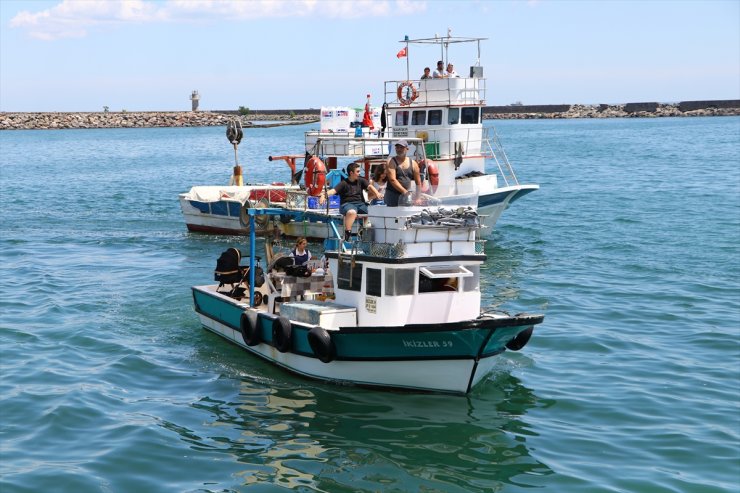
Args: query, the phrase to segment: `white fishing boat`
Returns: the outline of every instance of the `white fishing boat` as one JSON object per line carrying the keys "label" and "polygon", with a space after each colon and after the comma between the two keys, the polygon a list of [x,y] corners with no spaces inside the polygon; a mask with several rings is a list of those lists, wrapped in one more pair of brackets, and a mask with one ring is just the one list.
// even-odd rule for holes
{"label": "white fishing boat", "polygon": [[[365,386],[467,394],[493,370],[496,357],[507,350],[520,350],[528,341],[535,325],[543,322],[543,315],[481,312],[481,266],[486,258],[478,233],[482,225],[474,207],[478,197],[472,193],[434,207],[389,207],[371,204],[368,216],[369,223],[358,241],[350,243],[331,238],[325,241],[324,260],[312,261],[305,267],[295,267],[270,258],[264,272],[255,256],[255,233],[250,234],[250,265],[245,271],[238,266],[239,254],[233,249],[218,260],[216,277],[222,283],[192,287],[195,310],[203,326],[254,355],[299,375],[325,381]],[[253,224],[255,217],[286,214],[282,209],[250,209],[247,214]]]}
{"label": "white fishing boat", "polygon": [[[238,120],[234,120],[227,126],[226,133],[228,140],[234,146],[235,162],[229,184],[224,186],[214,185],[193,186],[188,192],[179,194],[179,202],[188,231],[218,234],[227,234],[236,235],[250,233],[246,210],[255,207],[262,208],[270,206],[285,206],[287,192],[299,190],[299,186],[293,180],[296,164],[296,156],[286,156],[270,157],[270,161],[275,160],[283,160],[291,167],[290,184],[279,182],[268,184],[244,184],[242,170],[238,158],[238,147],[243,136],[243,130]],[[261,221],[256,225],[263,233],[269,225]]]}
{"label": "white fishing boat", "polygon": [[386,163],[392,155],[393,142],[403,139],[411,144],[408,154],[421,165],[423,193],[438,198],[466,194],[478,194],[478,210],[486,227],[482,232],[484,236],[490,234],[503,211],[516,200],[540,187],[535,184],[520,183],[494,129],[483,125],[483,109],[486,105],[486,81],[480,61],[480,44],[486,38],[440,37],[402,40],[408,61],[413,47],[427,45],[440,50],[442,60],[447,64],[450,45],[476,44],[479,55],[466,76],[415,80],[411,78],[407,63],[406,79],[385,81],[384,103],[381,108],[365,106],[372,118],[364,128],[348,108],[334,107],[322,108],[320,130],[305,133],[305,149],[309,157],[317,157],[305,161],[306,199],[298,195],[286,205],[291,210],[308,210],[309,214],[279,224],[285,234],[296,236],[296,230],[315,238],[330,235],[329,221],[339,221],[334,211],[306,207],[309,197],[318,195],[322,187],[332,185],[320,175],[343,170],[351,161],[360,163],[368,180],[375,166]]}

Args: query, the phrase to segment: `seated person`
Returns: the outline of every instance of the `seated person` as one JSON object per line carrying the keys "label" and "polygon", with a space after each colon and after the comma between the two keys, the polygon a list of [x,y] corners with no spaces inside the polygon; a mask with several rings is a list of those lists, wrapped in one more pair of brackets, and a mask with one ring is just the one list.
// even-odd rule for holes
{"label": "seated person", "polygon": [[430,68],[425,66],[423,75],[420,78],[420,80],[431,79],[432,77],[430,73]]}
{"label": "seated person", "polygon": [[453,64],[449,63],[447,66],[446,73],[446,77],[451,78],[456,78],[460,76],[455,72]]}
{"label": "seated person", "polygon": [[319,200],[320,204],[324,203],[327,196],[338,195],[340,198],[340,213],[344,215],[344,240],[349,242],[351,235],[351,231],[358,214],[368,214],[367,205],[362,192],[366,189],[369,193],[371,198],[376,198],[380,195],[375,188],[364,178],[360,176],[360,165],[355,162],[349,164],[347,168],[348,178],[342,181],[335,187],[326,192],[322,190]]}
{"label": "seated person", "polygon": [[299,237],[296,242],[295,247],[291,250],[290,255],[294,260],[294,265],[303,265],[307,263],[312,257],[311,253],[307,248],[307,240],[303,237]]}
{"label": "seated person", "polygon": [[384,195],[388,184],[387,177],[384,163],[376,167],[373,173],[372,179],[370,183],[376,190],[378,194],[377,198],[371,200],[372,205],[384,205]]}

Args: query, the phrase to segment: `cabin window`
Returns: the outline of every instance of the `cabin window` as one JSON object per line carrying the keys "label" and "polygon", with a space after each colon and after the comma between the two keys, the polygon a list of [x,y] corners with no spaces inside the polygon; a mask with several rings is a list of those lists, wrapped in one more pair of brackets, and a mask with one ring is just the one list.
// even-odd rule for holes
{"label": "cabin window", "polygon": [[381,285],[382,273],[381,269],[368,268],[366,274],[367,274],[366,281],[366,294],[379,297],[382,296]]}
{"label": "cabin window", "polygon": [[412,125],[423,125],[425,124],[426,116],[426,111],[421,110],[417,110],[412,112]]}
{"label": "cabin window", "polygon": [[459,117],[460,113],[459,108],[450,108],[448,111],[448,124],[458,124],[460,120]]}
{"label": "cabin window", "polygon": [[441,109],[439,110],[430,110],[428,113],[428,125],[441,125],[442,121],[442,111]]}
{"label": "cabin window", "polygon": [[363,265],[360,263],[355,263],[348,261],[340,261],[338,266],[337,281],[338,288],[353,291],[361,291]]}
{"label": "cabin window", "polygon": [[436,265],[432,266],[419,267],[419,293],[438,292],[448,292],[459,291],[460,284],[465,278],[472,277],[474,274],[464,266],[455,266]]}
{"label": "cabin window", "polygon": [[388,296],[403,295],[410,295],[414,293],[416,269],[412,268],[385,268],[385,293]]}
{"label": "cabin window", "polygon": [[467,266],[467,269],[474,275],[463,278],[463,291],[467,292],[472,291],[478,291],[480,288],[480,269],[477,265],[475,266]]}
{"label": "cabin window", "polygon": [[476,107],[467,107],[462,109],[462,124],[475,124],[479,123],[480,108]]}
{"label": "cabin window", "polygon": [[397,111],[395,115],[395,121],[394,125],[397,126],[407,126],[408,124],[409,116],[409,112],[407,111]]}

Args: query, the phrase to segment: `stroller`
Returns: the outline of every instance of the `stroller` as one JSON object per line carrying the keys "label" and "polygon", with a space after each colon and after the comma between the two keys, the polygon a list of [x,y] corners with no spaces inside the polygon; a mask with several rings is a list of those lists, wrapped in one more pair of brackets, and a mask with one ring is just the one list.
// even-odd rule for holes
{"label": "stroller", "polygon": [[[226,294],[231,297],[237,299],[243,298],[249,286],[249,267],[240,265],[242,255],[238,249],[232,247],[223,252],[218,259],[216,268],[214,272],[214,280],[218,281],[219,285],[215,291]],[[260,265],[261,257],[255,257],[257,264],[255,267],[255,287],[259,289],[265,282],[264,272]],[[255,291],[255,298],[254,302],[255,306],[261,304],[262,300],[262,294]],[[231,289],[227,292],[221,290],[227,283]]]}

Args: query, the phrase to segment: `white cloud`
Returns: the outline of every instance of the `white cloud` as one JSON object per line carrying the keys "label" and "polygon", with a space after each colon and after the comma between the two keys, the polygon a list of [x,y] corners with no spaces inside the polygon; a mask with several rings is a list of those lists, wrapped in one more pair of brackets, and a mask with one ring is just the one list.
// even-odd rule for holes
{"label": "white cloud", "polygon": [[408,15],[426,10],[426,0],[253,0],[249,1],[227,0],[169,0],[161,4],[145,0],[64,0],[54,7],[38,12],[20,11],[10,22],[10,26],[26,30],[31,37],[44,40],[86,36],[89,30],[117,24],[167,22],[200,22],[204,20],[216,20],[231,21],[248,19],[311,16],[329,18],[354,18]]}

